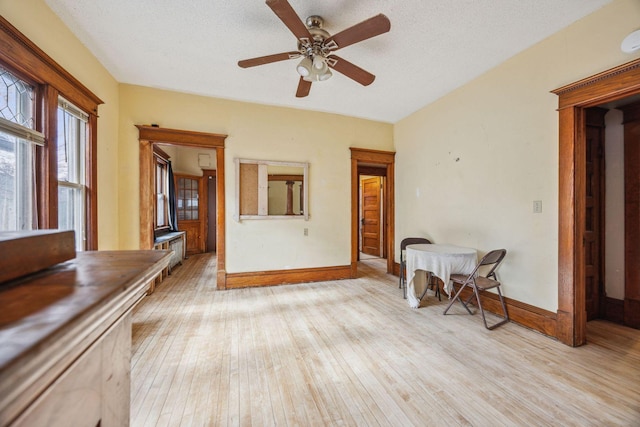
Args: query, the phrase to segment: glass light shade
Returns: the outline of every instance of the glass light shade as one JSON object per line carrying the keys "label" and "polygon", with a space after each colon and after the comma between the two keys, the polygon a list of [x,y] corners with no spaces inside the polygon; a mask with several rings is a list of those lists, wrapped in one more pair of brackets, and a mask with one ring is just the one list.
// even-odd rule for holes
{"label": "glass light shade", "polygon": [[326,68],[327,66],[325,61],[323,57],[318,55],[315,55],[313,59],[313,67],[318,70],[320,71]]}
{"label": "glass light shade", "polygon": [[[325,81],[332,77],[332,72],[326,67],[326,69],[324,73],[318,75],[318,80],[321,81]],[[324,65],[326,66],[326,64]]]}
{"label": "glass light shade", "polygon": [[300,76],[305,77],[309,76],[312,72],[312,62],[310,58],[306,57],[302,59],[302,60],[298,65],[296,69]]}
{"label": "glass light shade", "polygon": [[310,74],[307,76],[303,76],[303,80],[310,82],[321,81],[325,81],[329,79],[332,75],[331,71],[327,67],[324,72],[320,72],[314,68],[312,69]]}

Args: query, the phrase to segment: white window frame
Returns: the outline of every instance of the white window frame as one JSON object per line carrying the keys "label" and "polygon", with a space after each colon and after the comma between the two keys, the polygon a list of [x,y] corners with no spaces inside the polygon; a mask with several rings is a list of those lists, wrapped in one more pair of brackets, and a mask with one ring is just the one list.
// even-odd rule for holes
{"label": "white window frame", "polygon": [[[58,110],[62,109],[64,113],[69,115],[84,123],[83,129],[79,129],[72,141],[67,141],[67,136],[64,130],[64,123],[58,123],[59,130],[58,135],[62,129],[64,136],[62,139],[58,138],[57,144],[67,144],[74,143],[73,147],[67,145],[66,149],[73,158],[68,164],[74,167],[73,174],[70,169],[67,174],[68,180],[60,180],[58,176],[58,194],[60,194],[60,190],[65,188],[74,190],[74,210],[73,215],[76,220],[73,229],[76,233],[76,250],[86,250],[86,226],[87,222],[86,217],[86,154],[87,134],[89,123],[89,116],[62,97],[59,97],[58,104]],[[60,205],[58,203],[58,212],[59,218],[61,212]]]}

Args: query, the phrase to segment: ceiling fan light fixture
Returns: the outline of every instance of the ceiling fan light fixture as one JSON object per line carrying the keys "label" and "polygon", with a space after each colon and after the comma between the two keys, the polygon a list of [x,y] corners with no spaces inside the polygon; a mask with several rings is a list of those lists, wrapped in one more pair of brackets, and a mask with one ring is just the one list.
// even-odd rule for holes
{"label": "ceiling fan light fixture", "polygon": [[[321,81],[325,81],[332,77],[332,73],[327,67],[324,73],[318,75],[318,80]],[[326,64],[325,65],[326,67]]]}
{"label": "ceiling fan light fixture", "polygon": [[242,68],[252,67],[295,58],[303,58],[295,68],[300,77],[296,97],[300,98],[308,96],[312,81],[326,81],[332,77],[332,69],[364,86],[371,84],[376,79],[374,75],[349,62],[334,55],[334,51],[388,32],[391,27],[389,19],[383,14],[379,14],[332,35],[323,29],[323,19],[315,15],[308,17],[306,22],[301,20],[289,2],[291,0],[266,0],[266,3],[287,28],[292,32],[297,41],[297,50],[258,57],[239,61],[238,65]]}
{"label": "ceiling fan light fixture", "polygon": [[322,72],[320,72],[314,68],[308,76],[303,76],[304,81],[312,82],[325,81],[332,77],[332,74],[330,70],[329,70],[327,66],[326,69]]}
{"label": "ceiling fan light fixture", "polygon": [[324,58],[323,57],[319,55],[315,55],[313,58],[313,67],[319,71],[326,69],[327,65]]}
{"label": "ceiling fan light fixture", "polygon": [[309,57],[305,57],[301,61],[296,68],[297,71],[300,76],[305,77],[309,76],[312,72],[312,61]]}

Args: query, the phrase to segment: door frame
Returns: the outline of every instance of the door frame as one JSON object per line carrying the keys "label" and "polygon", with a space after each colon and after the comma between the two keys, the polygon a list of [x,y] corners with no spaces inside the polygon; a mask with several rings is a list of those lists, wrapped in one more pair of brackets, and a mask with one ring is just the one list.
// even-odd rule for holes
{"label": "door frame", "polygon": [[[203,185],[206,185],[205,197],[207,214],[205,224],[205,234],[206,238],[205,243],[205,252],[216,252],[215,250],[213,251],[209,250],[209,241],[210,235],[209,218],[210,214],[209,203],[209,185],[211,180],[215,180],[217,185],[217,180],[216,178],[217,174],[215,169],[203,169]],[[217,218],[217,206],[215,209],[216,216],[216,220]],[[217,187],[216,188],[216,203],[217,201]],[[217,226],[217,221],[216,222],[216,228]]]}
{"label": "door frame", "polygon": [[385,222],[384,226],[385,234],[384,239],[385,251],[387,255],[387,273],[393,274],[394,269],[395,251],[394,253],[395,244],[394,240],[395,224],[394,178],[395,174],[395,152],[350,147],[351,155],[351,278],[357,278],[357,269],[359,245],[359,189],[360,185],[359,180],[359,168],[368,166],[383,167],[386,169],[386,175],[384,192],[385,194],[385,207],[386,215],[383,216]]}
{"label": "door frame", "polygon": [[585,275],[583,238],[584,240],[586,183],[584,177],[586,168],[585,147],[586,142],[585,127],[587,108],[635,95],[640,94],[640,58],[609,70],[556,89],[551,92],[558,95],[559,129],[559,175],[558,258],[558,307],[556,319],[556,336],[559,341],[571,346],[578,346],[586,343]]}
{"label": "door frame", "polygon": [[153,230],[153,215],[154,197],[153,190],[154,186],[153,149],[154,144],[166,144],[189,147],[196,147],[212,149],[216,149],[216,174],[217,234],[216,238],[217,254],[217,289],[226,289],[225,242],[225,213],[224,146],[227,135],[180,130],[143,125],[136,125],[139,131],[139,155],[140,177],[139,209],[140,217],[140,249],[152,249],[154,241]]}

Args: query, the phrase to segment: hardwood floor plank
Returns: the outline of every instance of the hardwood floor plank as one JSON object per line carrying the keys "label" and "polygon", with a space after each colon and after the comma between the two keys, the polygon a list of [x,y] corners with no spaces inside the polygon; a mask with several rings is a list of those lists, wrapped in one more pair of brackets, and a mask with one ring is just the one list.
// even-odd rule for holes
{"label": "hardwood floor plank", "polygon": [[131,425],[233,426],[362,425],[526,426],[530,425],[597,426],[640,426],[640,331],[601,321],[587,323],[587,345],[575,349],[511,323],[492,331],[485,330],[479,316],[470,316],[459,306],[446,316],[441,315],[448,300],[438,301],[431,292],[419,310],[409,309],[395,278],[378,269],[379,259],[361,262],[357,279],[282,286],[215,291],[215,258],[206,254],[191,257],[135,308],[133,319],[132,392]]}

